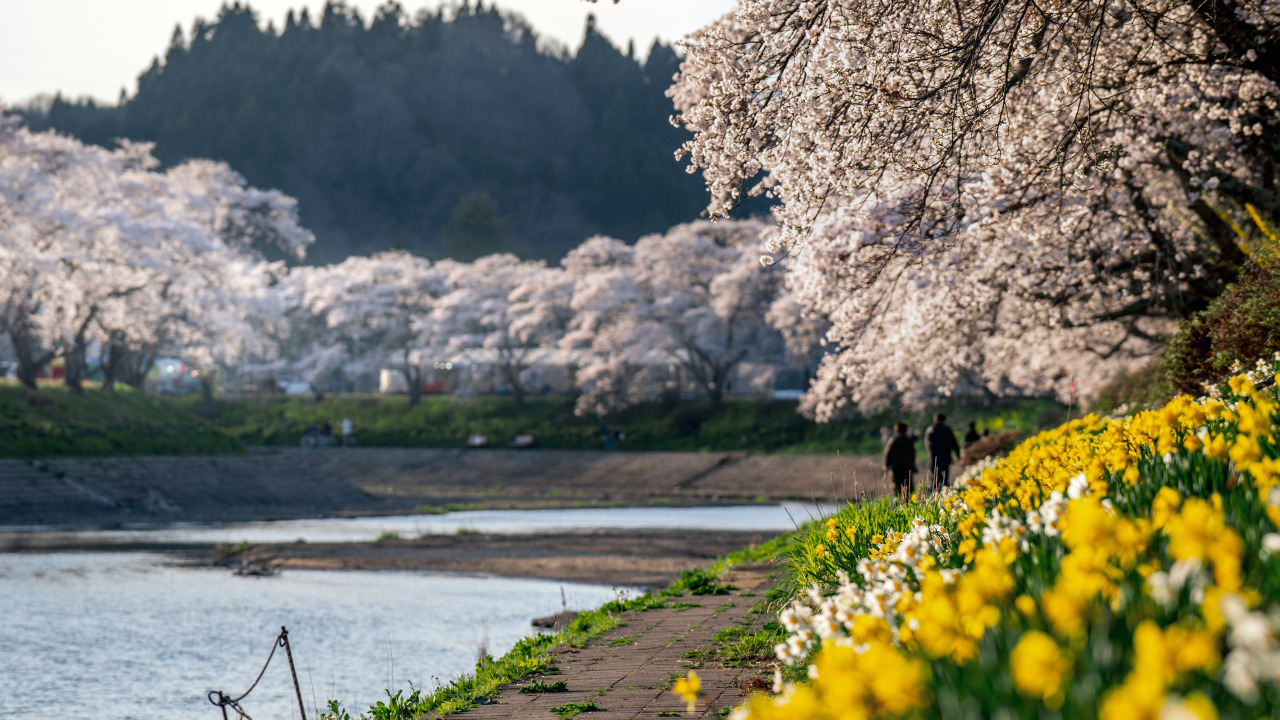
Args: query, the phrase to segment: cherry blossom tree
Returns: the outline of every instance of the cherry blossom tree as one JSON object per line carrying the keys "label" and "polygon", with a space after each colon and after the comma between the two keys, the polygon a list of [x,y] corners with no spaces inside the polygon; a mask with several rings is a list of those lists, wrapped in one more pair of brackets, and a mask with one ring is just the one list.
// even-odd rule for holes
{"label": "cherry blossom tree", "polygon": [[223,164],[196,160],[161,173],[148,145],[123,142],[114,151],[86,145],[51,132],[33,133],[0,115],[0,326],[12,344],[22,382],[35,389],[37,372],[56,356],[66,359],[66,382],[76,390],[88,375],[88,349],[95,343],[103,348],[104,385],[110,392],[117,377],[139,383],[160,351],[181,355],[207,370],[201,378],[207,392],[214,368],[273,353],[267,326],[279,321],[281,307],[272,286],[284,266],[264,260],[265,247],[301,257],[312,236],[298,224],[295,201],[275,191],[258,191]]}
{"label": "cherry blossom tree", "polygon": [[404,377],[408,389],[410,407],[422,398],[422,348],[426,345],[417,324],[433,311],[435,304],[450,290],[447,272],[425,259],[400,251],[389,251],[369,257],[353,257],[332,266],[295,268],[288,276],[288,292],[296,298],[296,308],[303,315],[294,322],[312,325],[310,337],[303,327],[292,340],[303,347],[295,363],[312,382],[340,367],[350,370],[376,370],[383,367],[395,367]]}
{"label": "cherry blossom tree", "polygon": [[1069,376],[1084,377],[1086,391],[1114,371],[1139,363],[1156,351],[1172,322],[1204,306],[1233,278],[1245,256],[1236,245],[1233,214],[1247,202],[1273,214],[1277,204],[1277,82],[1280,78],[1280,6],[1261,0],[1202,2],[1151,0],[979,3],[800,0],[741,0],[735,11],[690,38],[680,79],[671,91],[682,123],[696,134],[682,151],[707,177],[713,214],[724,214],[750,193],[777,196],[779,227],[768,250],[789,253],[789,285],[806,306],[831,318],[833,351],[823,361],[810,409],[827,418],[854,404],[878,405],[897,395],[920,403],[945,395],[1066,392]]}
{"label": "cherry blossom tree", "polygon": [[706,394],[714,407],[721,404],[735,369],[745,358],[781,359],[782,345],[776,331],[766,322],[767,309],[776,296],[783,273],[757,263],[763,223],[753,220],[712,222],[700,221],[677,226],[664,234],[642,238],[635,247],[641,283],[647,287],[651,303],[647,313],[665,331],[666,342],[658,346],[670,354]]}
{"label": "cherry blossom tree", "polygon": [[584,363],[576,375],[580,393],[575,405],[576,415],[612,417],[661,389],[662,378],[650,357],[665,339],[662,330],[646,311],[649,305],[646,290],[639,281],[635,248],[619,240],[598,236],[588,240],[567,254],[561,264],[572,280],[572,293],[568,306],[572,314],[567,331],[561,340],[562,347],[571,351],[582,351],[592,360]]}
{"label": "cherry blossom tree", "polygon": [[469,351],[484,350],[493,353],[499,375],[512,392],[516,407],[522,406],[525,395],[524,375],[536,350],[556,346],[569,318],[570,285],[563,269],[547,267],[543,262],[522,261],[510,253],[481,257],[472,263],[442,262],[440,267],[447,273],[450,291],[441,297],[430,314],[417,324],[433,351],[448,357],[459,356]]}
{"label": "cherry blossom tree", "polygon": [[766,322],[766,313],[777,293],[783,275],[774,268],[763,268],[758,264],[760,237],[765,225],[758,221],[702,221],[677,226],[665,234],[642,237],[633,248],[613,239],[593,238],[567,256],[563,266],[576,279],[571,305],[575,314],[564,340],[567,347],[589,348],[597,359],[584,367],[578,378],[585,389],[576,409],[581,414],[612,414],[659,390],[666,364],[676,365],[716,406],[722,402],[736,368],[748,357],[764,360],[782,359],[782,337]]}

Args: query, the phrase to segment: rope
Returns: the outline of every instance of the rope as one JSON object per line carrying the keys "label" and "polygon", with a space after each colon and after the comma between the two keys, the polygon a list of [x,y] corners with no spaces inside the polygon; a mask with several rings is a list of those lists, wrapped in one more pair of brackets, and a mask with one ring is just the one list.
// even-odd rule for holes
{"label": "rope", "polygon": [[236,697],[231,697],[220,691],[215,690],[208,693],[207,697],[211,703],[221,709],[224,720],[228,720],[227,708],[231,707],[237,714],[238,720],[252,720],[251,716],[238,704],[254,690],[262,678],[274,655],[275,650],[279,647],[284,647],[290,670],[302,720],[307,720],[301,696],[299,684],[288,639],[288,631],[283,625],[280,632],[273,641],[271,649],[263,666],[248,689]]}

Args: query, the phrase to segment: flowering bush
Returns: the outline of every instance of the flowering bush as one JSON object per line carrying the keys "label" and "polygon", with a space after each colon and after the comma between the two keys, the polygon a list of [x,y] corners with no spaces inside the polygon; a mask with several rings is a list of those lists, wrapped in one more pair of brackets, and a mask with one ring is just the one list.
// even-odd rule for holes
{"label": "flowering bush", "polygon": [[[736,711],[735,719],[925,716],[1023,717],[1196,718],[1276,716],[1280,703],[1280,525],[1280,395],[1272,385],[1279,357],[1194,399],[1181,395],[1162,408],[1122,418],[1085,417],[1029,439],[1002,460],[968,472],[955,489],[910,506],[849,507],[809,533],[795,552],[797,576],[812,580],[810,591],[780,614],[789,639],[775,649],[781,661],[792,666],[807,665],[807,681],[784,683],[778,674],[774,695],[755,695]],[[900,519],[908,512],[918,516],[904,529]]]}

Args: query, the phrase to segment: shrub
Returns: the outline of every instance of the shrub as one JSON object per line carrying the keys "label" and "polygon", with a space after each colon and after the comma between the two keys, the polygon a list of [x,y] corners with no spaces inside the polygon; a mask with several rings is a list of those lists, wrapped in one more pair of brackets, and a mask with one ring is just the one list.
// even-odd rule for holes
{"label": "shrub", "polygon": [[[1096,414],[1109,415],[1119,411],[1128,411],[1158,407],[1164,404],[1176,394],[1170,384],[1161,360],[1157,359],[1134,371],[1119,374],[1102,387],[1092,409]],[[1048,428],[1049,423],[1042,423]]]}
{"label": "shrub", "polygon": [[1231,286],[1206,309],[1184,324],[1166,352],[1162,365],[1162,370],[1173,392],[1198,396],[1204,393],[1202,384],[1215,381],[1229,374],[1235,366],[1250,366],[1256,361],[1280,350],[1280,271],[1251,263],[1241,274],[1237,283]]}
{"label": "shrub", "polygon": [[967,466],[971,465],[989,457],[1006,454],[1016,446],[1021,436],[1020,432],[1016,430],[1005,430],[982,438],[968,445],[963,449],[960,459],[961,464]]}

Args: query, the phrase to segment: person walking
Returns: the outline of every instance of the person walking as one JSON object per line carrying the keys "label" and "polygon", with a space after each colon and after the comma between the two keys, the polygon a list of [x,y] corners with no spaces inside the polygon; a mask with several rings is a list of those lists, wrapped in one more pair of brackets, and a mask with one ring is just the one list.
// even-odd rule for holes
{"label": "person walking", "polygon": [[950,486],[950,467],[953,457],[958,457],[960,453],[959,445],[952,430],[946,423],[946,414],[939,413],[935,415],[933,424],[926,430],[924,435],[925,447],[929,457],[930,482],[931,488],[935,491],[944,486]]}
{"label": "person walking", "polygon": [[964,446],[967,448],[974,442],[978,441],[981,437],[981,436],[976,429],[976,421],[970,421],[968,428],[964,436]]}
{"label": "person walking", "polygon": [[900,422],[895,424],[895,433],[886,444],[884,454],[884,468],[891,473],[893,482],[895,495],[904,502],[909,494],[911,486],[911,477],[916,468],[916,461],[914,439],[908,433],[909,428],[906,423]]}
{"label": "person walking", "polygon": [[353,446],[355,442],[354,431],[354,426],[352,420],[348,417],[344,417],[341,423],[342,439],[343,447]]}

